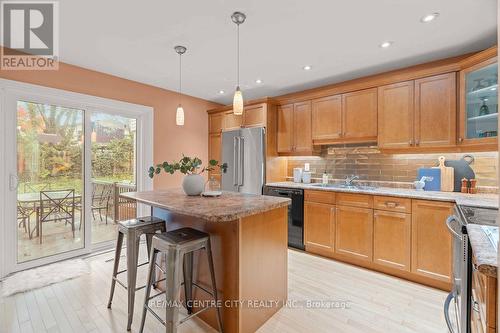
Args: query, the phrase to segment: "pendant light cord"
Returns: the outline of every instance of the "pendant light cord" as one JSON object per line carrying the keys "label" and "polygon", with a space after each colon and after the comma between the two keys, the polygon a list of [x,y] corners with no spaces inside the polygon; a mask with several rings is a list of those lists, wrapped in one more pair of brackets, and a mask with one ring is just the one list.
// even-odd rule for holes
{"label": "pendant light cord", "polygon": [[179,96],[180,100],[179,105],[181,105],[182,99],[182,74],[181,70],[182,66],[182,54],[179,53]]}
{"label": "pendant light cord", "polygon": [[239,29],[240,24],[237,24],[237,85],[239,88],[240,78],[240,66],[239,62],[240,54],[240,46]]}

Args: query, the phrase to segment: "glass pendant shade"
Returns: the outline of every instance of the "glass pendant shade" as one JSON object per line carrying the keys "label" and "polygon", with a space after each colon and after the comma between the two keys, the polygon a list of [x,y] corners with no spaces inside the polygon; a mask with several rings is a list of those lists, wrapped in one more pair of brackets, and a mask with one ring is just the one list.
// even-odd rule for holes
{"label": "glass pendant shade", "polygon": [[234,95],[233,102],[233,113],[236,115],[242,115],[243,113],[243,98],[242,93],[239,87],[237,87]]}
{"label": "glass pendant shade", "polygon": [[181,126],[185,125],[184,124],[184,111],[182,105],[179,104],[176,111],[176,125]]}

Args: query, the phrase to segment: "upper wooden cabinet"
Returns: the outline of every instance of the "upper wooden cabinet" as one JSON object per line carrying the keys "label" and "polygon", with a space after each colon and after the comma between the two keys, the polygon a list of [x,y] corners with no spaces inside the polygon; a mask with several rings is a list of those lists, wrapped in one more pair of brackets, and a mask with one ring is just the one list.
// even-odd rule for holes
{"label": "upper wooden cabinet", "polygon": [[241,128],[241,127],[243,123],[243,115],[235,115],[232,110],[227,112],[224,115],[224,126],[223,130],[230,130],[237,129]]}
{"label": "upper wooden cabinet", "polygon": [[320,140],[339,139],[342,135],[342,95],[337,95],[318,99],[312,100],[312,140]]}
{"label": "upper wooden cabinet", "polygon": [[457,111],[456,104],[456,73],[449,73],[415,80],[415,146],[420,147],[438,147],[455,146],[456,142],[456,115]]}
{"label": "upper wooden cabinet", "polygon": [[222,113],[216,113],[218,114],[213,114],[209,115],[209,132],[212,133],[220,133],[224,127],[224,114]]}
{"label": "upper wooden cabinet", "polygon": [[344,140],[351,142],[358,142],[377,141],[377,89],[373,88],[354,92],[342,95],[342,103],[343,131],[342,136]]}
{"label": "upper wooden cabinet", "polygon": [[261,104],[259,105],[248,106],[244,108],[243,121],[243,126],[246,127],[253,127],[266,126],[266,117],[265,106]]}
{"label": "upper wooden cabinet", "polygon": [[460,94],[459,133],[458,142],[460,146],[475,148],[482,147],[493,150],[497,150],[498,144],[497,140],[498,134],[498,71],[497,56],[481,62],[465,69],[460,72]]}
{"label": "upper wooden cabinet", "polygon": [[429,148],[452,147],[456,145],[456,75],[454,72],[446,74],[428,77],[413,81],[409,81],[378,87],[378,119],[379,123],[378,146],[382,149],[400,149],[411,150],[419,148]]}
{"label": "upper wooden cabinet", "polygon": [[277,149],[278,153],[284,154],[310,155],[314,153],[312,142],[311,125],[311,102],[309,101],[281,106],[278,107]]}
{"label": "upper wooden cabinet", "polygon": [[416,274],[445,282],[451,282],[452,268],[452,240],[451,235],[446,226],[445,222],[448,216],[452,214],[453,204],[451,203],[420,200],[412,200],[412,231],[411,235],[412,245],[411,252],[412,256],[411,263],[411,271]]}
{"label": "upper wooden cabinet", "polygon": [[403,149],[412,147],[414,142],[414,81],[408,81],[384,86],[378,88],[378,147],[384,149]]}

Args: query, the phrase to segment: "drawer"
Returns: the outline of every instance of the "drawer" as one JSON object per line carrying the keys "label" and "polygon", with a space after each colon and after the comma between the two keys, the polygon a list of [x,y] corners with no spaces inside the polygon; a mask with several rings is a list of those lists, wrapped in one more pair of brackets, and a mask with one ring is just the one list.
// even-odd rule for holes
{"label": "drawer", "polygon": [[374,196],[373,203],[374,209],[390,211],[406,213],[411,213],[411,199],[385,196]]}
{"label": "drawer", "polygon": [[336,193],[334,192],[327,191],[309,190],[305,190],[305,201],[307,201],[319,203],[331,204],[335,204]]}
{"label": "drawer", "polygon": [[369,195],[358,194],[344,193],[337,193],[336,202],[337,205],[341,205],[358,207],[365,208],[373,208],[373,196]]}

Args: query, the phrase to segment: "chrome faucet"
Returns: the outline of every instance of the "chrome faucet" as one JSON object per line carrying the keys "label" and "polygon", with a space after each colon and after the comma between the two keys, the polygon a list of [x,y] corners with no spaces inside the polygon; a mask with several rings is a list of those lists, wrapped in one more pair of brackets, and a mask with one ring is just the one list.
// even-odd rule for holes
{"label": "chrome faucet", "polygon": [[352,186],[352,182],[357,179],[359,179],[359,176],[355,175],[350,175],[352,176],[347,176],[345,180],[345,186]]}

